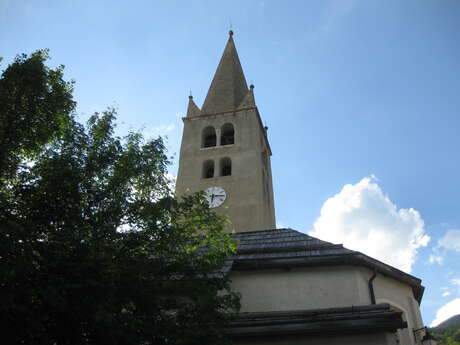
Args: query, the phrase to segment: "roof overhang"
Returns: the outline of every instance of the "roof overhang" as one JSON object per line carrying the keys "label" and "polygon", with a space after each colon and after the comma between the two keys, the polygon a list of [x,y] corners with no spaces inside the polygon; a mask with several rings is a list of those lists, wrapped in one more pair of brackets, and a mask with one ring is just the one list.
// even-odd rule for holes
{"label": "roof overhang", "polygon": [[241,338],[284,335],[294,334],[317,335],[336,335],[384,332],[394,332],[398,329],[407,328],[407,323],[403,321],[401,313],[391,309],[389,304],[370,305],[304,310],[261,312],[241,313],[234,316],[230,324],[229,335],[233,338]]}

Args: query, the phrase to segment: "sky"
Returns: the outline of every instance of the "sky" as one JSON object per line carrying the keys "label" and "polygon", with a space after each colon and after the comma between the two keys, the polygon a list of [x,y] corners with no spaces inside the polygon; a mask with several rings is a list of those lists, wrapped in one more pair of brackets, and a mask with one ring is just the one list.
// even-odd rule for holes
{"label": "sky", "polygon": [[199,107],[203,102],[231,28],[247,81],[255,85],[255,98],[263,121],[269,128],[277,226],[296,229],[365,253],[421,278],[426,288],[421,308],[425,324],[433,326],[460,311],[460,158],[460,1],[395,0],[239,1],[88,1],[0,0],[0,54],[3,58],[1,71],[20,53],[29,54],[38,49],[50,48],[51,66],[65,64],[65,77],[76,81],[74,94],[79,118],[83,122],[94,112],[114,105],[118,110],[118,133],[141,129],[147,137],[165,136],[173,163],[169,172],[175,176],[183,123],[190,91]]}

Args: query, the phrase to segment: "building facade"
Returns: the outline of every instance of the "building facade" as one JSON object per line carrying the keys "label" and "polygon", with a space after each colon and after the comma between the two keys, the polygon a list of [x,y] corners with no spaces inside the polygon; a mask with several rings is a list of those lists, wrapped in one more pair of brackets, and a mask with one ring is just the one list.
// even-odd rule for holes
{"label": "building facade", "polygon": [[176,190],[178,196],[204,190],[211,208],[229,217],[231,224],[228,229],[239,243],[238,251],[232,258],[230,274],[233,289],[241,293],[241,312],[234,317],[228,334],[236,345],[262,344],[272,345],[293,344],[401,344],[408,345],[423,344],[426,337],[419,307],[424,289],[419,279],[361,253],[345,248],[341,245],[322,241],[292,229],[276,229],[272,179],[270,158],[272,154],[267,135],[255,102],[253,85],[248,88],[236,49],[231,30],[230,35],[203,105],[200,109],[190,95],[182,139]]}

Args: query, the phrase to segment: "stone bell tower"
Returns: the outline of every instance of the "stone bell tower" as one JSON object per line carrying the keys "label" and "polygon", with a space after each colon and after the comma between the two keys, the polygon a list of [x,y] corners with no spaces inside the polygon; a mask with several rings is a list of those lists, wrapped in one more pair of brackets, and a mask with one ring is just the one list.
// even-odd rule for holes
{"label": "stone bell tower", "polygon": [[263,125],[254,98],[253,84],[248,88],[235,46],[232,31],[230,31],[228,40],[202,108],[198,108],[190,95],[187,114],[183,119],[184,127],[180,153],[179,167],[175,193],[180,196],[188,193],[205,190],[210,206],[217,212],[228,216],[232,224],[229,229],[238,232],[272,229],[276,228],[270,156],[271,151],[267,136],[267,130]]}

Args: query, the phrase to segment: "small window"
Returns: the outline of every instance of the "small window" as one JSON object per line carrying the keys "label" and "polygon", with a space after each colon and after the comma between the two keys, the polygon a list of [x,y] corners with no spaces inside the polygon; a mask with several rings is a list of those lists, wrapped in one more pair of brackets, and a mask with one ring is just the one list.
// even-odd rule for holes
{"label": "small window", "polygon": [[227,123],[222,126],[221,133],[221,145],[229,145],[234,144],[234,128],[232,124],[231,123]]}
{"label": "small window", "polygon": [[232,173],[232,167],[230,158],[222,158],[220,162],[221,176],[230,176]]}
{"label": "small window", "polygon": [[203,163],[202,179],[203,178],[213,178],[214,176],[214,161],[212,160],[208,160]]}
{"label": "small window", "polygon": [[216,146],[217,139],[216,134],[214,127],[210,126],[209,126],[205,128],[202,133],[202,147],[212,147]]}

